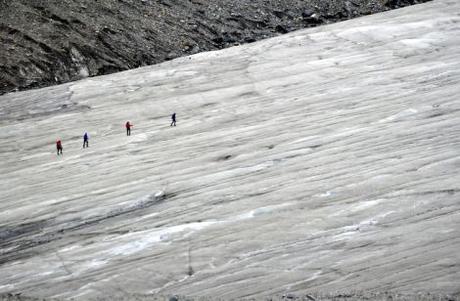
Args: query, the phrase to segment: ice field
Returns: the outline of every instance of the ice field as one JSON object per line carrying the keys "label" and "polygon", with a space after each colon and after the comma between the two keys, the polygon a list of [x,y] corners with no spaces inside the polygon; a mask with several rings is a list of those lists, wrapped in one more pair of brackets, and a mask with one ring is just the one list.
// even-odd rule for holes
{"label": "ice field", "polygon": [[[309,292],[390,291],[406,293],[426,292],[460,294],[460,1],[437,0],[428,3],[317,28],[294,32],[252,44],[181,58],[162,64],[43,89],[0,95],[0,293],[20,293],[31,296],[84,299],[90,297],[156,293],[233,298]],[[56,156],[55,140],[62,139],[64,156]],[[134,124],[130,138],[125,135],[124,124],[128,120]],[[90,134],[89,149],[81,149],[85,130]],[[169,127],[171,113],[177,112],[177,127]]]}

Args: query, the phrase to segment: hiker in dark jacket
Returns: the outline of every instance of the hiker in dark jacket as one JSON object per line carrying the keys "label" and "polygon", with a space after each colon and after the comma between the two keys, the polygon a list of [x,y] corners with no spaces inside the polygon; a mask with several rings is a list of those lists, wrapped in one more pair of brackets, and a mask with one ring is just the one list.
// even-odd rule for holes
{"label": "hiker in dark jacket", "polygon": [[87,133],[85,132],[84,136],[83,137],[83,148],[87,147],[85,148],[89,147],[89,137]]}

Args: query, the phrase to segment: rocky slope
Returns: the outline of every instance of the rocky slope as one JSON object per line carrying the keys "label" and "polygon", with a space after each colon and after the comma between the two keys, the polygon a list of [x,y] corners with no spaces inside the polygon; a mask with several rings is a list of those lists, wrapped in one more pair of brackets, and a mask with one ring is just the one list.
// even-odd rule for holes
{"label": "rocky slope", "polygon": [[342,20],[426,1],[422,0],[313,0],[302,1],[258,0],[253,1],[197,0],[83,0],[79,1],[61,0],[40,1],[20,0],[16,1],[0,0],[0,94],[12,91],[52,85],[79,79],[85,77],[111,73],[157,63],[177,57],[254,41],[299,29]]}
{"label": "rocky slope", "polygon": [[[290,295],[276,296],[265,298],[249,299],[253,301],[359,301],[369,300],[378,301],[456,301],[459,299],[450,295],[424,294],[414,294],[410,295],[404,294],[398,294],[386,292],[382,293],[367,293],[358,292],[350,294],[305,294],[301,296]],[[132,295],[116,298],[110,297],[110,301],[194,301],[213,301],[215,300],[224,301],[224,299],[208,297],[194,298],[183,296],[140,295],[132,294]],[[28,297],[23,296],[20,294],[0,294],[0,301],[56,301],[60,299],[48,299]],[[102,301],[107,299],[99,298],[94,300]]]}

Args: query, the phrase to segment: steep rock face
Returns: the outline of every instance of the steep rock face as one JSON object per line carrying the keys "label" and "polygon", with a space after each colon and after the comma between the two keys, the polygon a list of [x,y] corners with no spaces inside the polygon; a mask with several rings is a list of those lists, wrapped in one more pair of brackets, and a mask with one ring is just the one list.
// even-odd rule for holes
{"label": "steep rock face", "polygon": [[0,0],[0,94],[13,91],[52,85],[86,77],[111,73],[157,63],[177,57],[254,41],[306,27],[310,27],[427,1],[423,0],[335,0],[281,1],[277,0],[235,1],[211,0],[121,0],[117,1],[103,0],[90,0],[74,1],[66,0],[36,1],[22,0],[14,1]]}

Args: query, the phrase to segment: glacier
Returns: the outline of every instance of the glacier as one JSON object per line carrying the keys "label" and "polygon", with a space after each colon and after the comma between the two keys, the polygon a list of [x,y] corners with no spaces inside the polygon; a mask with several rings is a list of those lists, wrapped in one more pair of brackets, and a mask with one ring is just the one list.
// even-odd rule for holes
{"label": "glacier", "polygon": [[[156,65],[47,88],[0,96],[0,293],[14,293],[47,298],[79,299],[136,294],[173,294],[225,298],[253,298],[290,293],[303,294],[310,292],[390,291],[404,293],[432,292],[460,295],[460,61],[460,2],[453,0],[436,1],[320,27],[295,32],[251,44],[186,57]],[[54,142],[61,138],[64,156],[56,156]],[[81,149],[84,131],[90,134],[89,149]],[[128,120],[135,125],[127,138],[123,124]],[[169,127],[171,113],[177,112],[177,127]]]}

